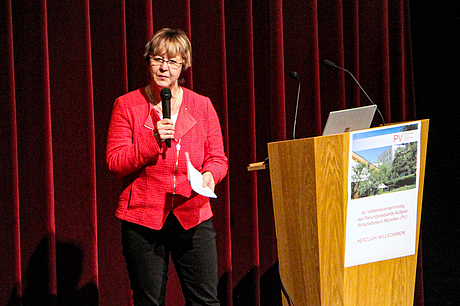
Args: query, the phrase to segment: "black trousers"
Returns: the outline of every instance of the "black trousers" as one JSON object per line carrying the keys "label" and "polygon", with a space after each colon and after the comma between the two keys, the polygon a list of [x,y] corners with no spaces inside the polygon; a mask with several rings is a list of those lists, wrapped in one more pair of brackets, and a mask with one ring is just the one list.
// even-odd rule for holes
{"label": "black trousers", "polygon": [[168,270],[170,254],[179,278],[187,306],[198,305],[220,305],[217,296],[217,286],[218,282],[217,267],[216,233],[213,228],[212,219],[203,222],[197,226],[185,231],[175,216],[170,213],[162,229],[157,231],[130,222],[122,221],[122,247],[133,292],[133,298],[134,306],[156,306],[165,305],[166,286],[168,278]]}

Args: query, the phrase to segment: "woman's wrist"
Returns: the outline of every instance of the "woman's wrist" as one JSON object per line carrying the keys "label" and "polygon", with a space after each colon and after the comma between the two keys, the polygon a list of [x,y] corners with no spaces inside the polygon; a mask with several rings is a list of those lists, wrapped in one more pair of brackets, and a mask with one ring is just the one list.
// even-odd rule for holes
{"label": "woman's wrist", "polygon": [[157,129],[154,129],[153,132],[153,134],[159,145],[161,147],[162,142],[163,142]]}

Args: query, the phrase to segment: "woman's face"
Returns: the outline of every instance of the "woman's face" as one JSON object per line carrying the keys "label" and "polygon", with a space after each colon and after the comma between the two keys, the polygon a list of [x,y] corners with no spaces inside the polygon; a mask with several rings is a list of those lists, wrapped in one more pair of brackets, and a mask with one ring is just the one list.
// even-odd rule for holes
{"label": "woman's face", "polygon": [[180,76],[182,69],[182,56],[178,55],[169,59],[165,51],[164,53],[157,55],[152,55],[150,58],[150,71],[152,80],[156,83],[156,85],[162,88],[167,87],[171,89],[174,87],[178,86],[178,79]]}

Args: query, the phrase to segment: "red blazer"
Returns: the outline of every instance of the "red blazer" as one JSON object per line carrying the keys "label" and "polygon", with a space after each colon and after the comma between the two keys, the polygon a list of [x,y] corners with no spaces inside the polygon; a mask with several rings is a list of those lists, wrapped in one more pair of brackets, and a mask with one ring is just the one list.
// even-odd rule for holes
{"label": "red blazer", "polygon": [[191,188],[187,175],[185,152],[189,153],[192,165],[201,172],[210,171],[217,185],[225,176],[228,168],[228,162],[224,152],[221,129],[218,118],[210,99],[183,88],[183,99],[175,127],[175,139],[171,141],[171,148],[159,146],[153,134],[155,123],[160,119],[155,111],[149,112],[150,108],[145,89],[143,88],[128,93],[118,98],[114,104],[108,135],[106,157],[109,169],[118,177],[124,177],[124,184],[116,212],[118,218],[157,230],[161,228],[171,210],[186,230],[210,218],[212,214],[209,198],[196,194]]}

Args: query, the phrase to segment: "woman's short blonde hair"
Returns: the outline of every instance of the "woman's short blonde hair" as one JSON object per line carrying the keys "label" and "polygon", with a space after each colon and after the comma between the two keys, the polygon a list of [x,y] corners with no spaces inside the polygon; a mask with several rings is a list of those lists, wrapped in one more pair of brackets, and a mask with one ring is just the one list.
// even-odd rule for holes
{"label": "woman's short blonde hair", "polygon": [[144,57],[147,62],[150,63],[150,56],[155,55],[159,55],[165,52],[168,57],[171,58],[175,57],[179,54],[182,58],[183,62],[182,68],[184,71],[191,66],[191,44],[187,36],[183,30],[177,29],[163,28],[154,34],[154,35],[145,46],[145,50]]}

